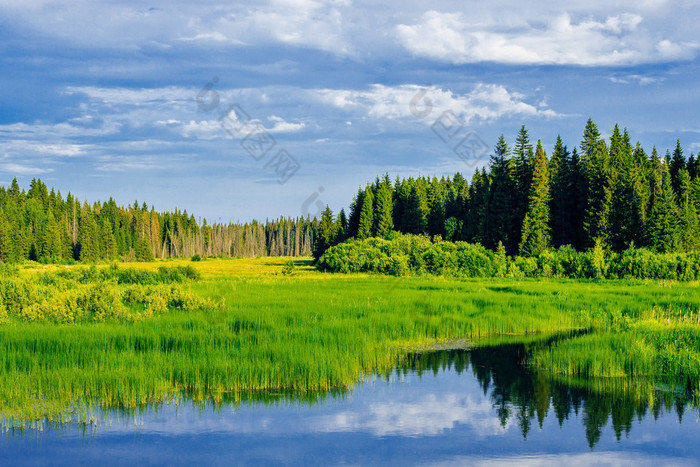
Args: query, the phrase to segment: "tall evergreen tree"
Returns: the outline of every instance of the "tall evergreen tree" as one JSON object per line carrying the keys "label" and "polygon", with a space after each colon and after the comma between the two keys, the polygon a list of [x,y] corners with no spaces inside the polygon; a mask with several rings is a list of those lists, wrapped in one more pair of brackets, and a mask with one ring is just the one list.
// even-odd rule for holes
{"label": "tall evergreen tree", "polygon": [[514,221],[512,224],[513,230],[508,236],[516,242],[522,237],[522,226],[528,207],[529,197],[533,174],[534,162],[534,156],[532,146],[529,141],[529,134],[523,124],[516,139],[513,152],[513,157],[511,165],[514,185],[513,201]]}
{"label": "tall evergreen tree", "polygon": [[367,185],[364,194],[359,220],[357,238],[362,240],[372,236],[372,229],[374,221],[374,194],[371,186]]}
{"label": "tall evergreen tree", "polygon": [[80,232],[78,242],[78,259],[84,262],[94,262],[101,258],[99,244],[98,229],[92,213],[88,211],[82,215],[80,222]]}
{"label": "tall evergreen tree", "polygon": [[375,237],[385,238],[394,230],[393,215],[393,189],[387,173],[379,183],[377,189],[374,214],[373,231]]}
{"label": "tall evergreen tree", "polygon": [[608,223],[612,200],[612,192],[609,179],[610,175],[607,146],[604,140],[600,139],[597,127],[589,118],[584,134],[584,138],[581,144],[582,151],[581,164],[586,183],[586,203],[583,215],[583,225],[584,233],[583,246],[590,249],[598,239],[603,244],[607,244],[609,229]]}
{"label": "tall evergreen tree", "polygon": [[515,188],[510,165],[510,151],[503,134],[499,138],[490,161],[490,183],[486,232],[486,247],[493,249],[501,242],[510,254],[514,254],[517,247],[517,240],[511,237],[515,231],[514,222],[514,194]]}
{"label": "tall evergreen tree", "polygon": [[464,236],[466,241],[474,243],[485,243],[486,233],[486,225],[485,221],[488,210],[489,190],[489,179],[484,169],[483,171],[476,170],[473,176],[469,191],[469,198],[466,216],[464,224]]}
{"label": "tall evergreen tree", "polygon": [[529,200],[528,210],[525,217],[522,229],[522,237],[520,245],[520,254],[527,256],[536,256],[548,249],[551,244],[551,238],[549,222],[550,210],[549,206],[550,198],[550,186],[546,155],[539,140],[538,142],[535,157],[533,175]]}
{"label": "tall evergreen tree", "polygon": [[686,168],[686,161],[683,155],[683,151],[679,140],[678,140],[672,156],[670,160],[669,169],[673,190],[676,196],[680,196],[681,184],[679,176],[679,171]]}
{"label": "tall evergreen tree", "polygon": [[316,262],[330,246],[332,246],[337,235],[337,225],[334,221],[334,214],[328,205],[327,205],[322,214],[319,226],[318,235],[313,253],[314,259]]}
{"label": "tall evergreen tree", "polygon": [[572,223],[576,208],[572,174],[570,156],[567,148],[563,143],[561,136],[557,136],[553,153],[549,163],[549,168],[551,184],[550,216],[551,220],[552,244],[557,247],[564,245],[571,245],[575,242],[572,237],[575,228]]}
{"label": "tall evergreen tree", "polygon": [[635,188],[636,177],[640,174],[634,169],[635,163],[628,133],[625,129],[624,135],[620,135],[618,125],[615,125],[610,147],[610,166],[608,170],[606,193],[610,193],[609,220],[608,219],[609,230],[605,235],[609,240],[609,244],[613,250],[620,251],[627,248],[633,240],[638,246],[641,233],[640,205],[641,201]]}
{"label": "tall evergreen tree", "polygon": [[683,251],[695,251],[700,249],[700,223],[698,217],[698,212],[693,197],[693,188],[690,176],[686,169],[680,169],[678,176],[680,184],[679,211],[680,215],[679,228]]}
{"label": "tall evergreen tree", "polygon": [[428,214],[427,219],[427,227],[428,233],[432,236],[436,236],[445,237],[445,213],[446,193],[443,184],[434,176],[428,188],[427,197]]}
{"label": "tall evergreen tree", "polygon": [[348,219],[348,237],[352,238],[357,237],[359,229],[360,221],[360,217],[362,209],[364,203],[364,199],[365,193],[363,189],[359,188],[357,193],[350,207],[350,215]]}
{"label": "tall evergreen tree", "polygon": [[655,191],[653,202],[652,211],[649,222],[648,234],[651,247],[660,252],[672,252],[680,250],[680,237],[678,228],[679,220],[679,214],[671,182],[668,164],[664,161],[660,175],[657,175],[657,179],[660,178],[660,183]]}

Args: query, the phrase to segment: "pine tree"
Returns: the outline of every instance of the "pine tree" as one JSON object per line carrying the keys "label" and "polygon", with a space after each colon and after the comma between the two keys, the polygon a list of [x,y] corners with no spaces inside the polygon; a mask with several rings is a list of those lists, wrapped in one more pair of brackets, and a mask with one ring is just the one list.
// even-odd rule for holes
{"label": "pine tree", "polygon": [[374,194],[370,184],[365,188],[363,201],[360,213],[357,238],[361,240],[371,237],[374,217]]}
{"label": "pine tree", "polygon": [[551,243],[549,220],[549,204],[550,200],[549,181],[549,176],[547,168],[547,159],[539,140],[538,142],[535,157],[533,175],[529,200],[528,210],[525,217],[522,230],[522,238],[520,246],[520,254],[527,256],[537,256],[548,249]]}
{"label": "pine tree", "polygon": [[373,231],[375,237],[385,238],[394,230],[393,215],[393,190],[387,173],[378,186],[374,214]]}

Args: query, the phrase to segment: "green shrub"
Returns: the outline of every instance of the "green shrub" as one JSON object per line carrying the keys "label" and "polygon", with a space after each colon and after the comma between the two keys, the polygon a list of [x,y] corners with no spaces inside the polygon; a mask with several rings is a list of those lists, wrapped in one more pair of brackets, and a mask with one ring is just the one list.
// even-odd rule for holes
{"label": "green shrub", "polygon": [[319,270],[344,273],[355,272],[369,272],[402,276],[413,274],[432,274],[446,276],[479,277],[527,277],[591,279],[601,278],[680,280],[688,281],[700,279],[700,252],[669,254],[656,253],[646,249],[631,247],[620,254],[607,252],[600,241],[590,250],[581,253],[568,245],[543,252],[537,257],[507,257],[503,248],[495,252],[488,250],[479,244],[443,241],[437,237],[433,242],[427,236],[394,233],[387,239],[371,238],[363,240],[351,239],[329,248],[315,265]]}

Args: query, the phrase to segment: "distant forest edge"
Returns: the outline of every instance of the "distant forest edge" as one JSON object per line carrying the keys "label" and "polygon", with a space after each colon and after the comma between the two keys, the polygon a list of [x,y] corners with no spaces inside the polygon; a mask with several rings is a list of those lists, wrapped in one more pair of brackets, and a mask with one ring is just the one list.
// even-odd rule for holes
{"label": "distant forest edge", "polygon": [[199,223],[187,211],[157,212],[145,204],[122,207],[113,201],[89,203],[48,189],[41,180],[34,179],[25,193],[14,179],[9,188],[0,187],[0,262],[31,260],[46,262],[122,260],[148,261],[156,258],[202,256],[311,256],[319,259],[329,247],[353,239],[361,241],[373,237],[389,239],[399,233],[430,236],[433,241],[461,241],[524,257],[536,257],[552,249],[567,245],[580,252],[596,247],[605,252],[620,252],[633,246],[661,253],[700,251],[700,161],[692,154],[686,159],[679,140],[675,148],[661,157],[654,146],[649,154],[638,144],[632,145],[630,135],[616,124],[608,143],[589,118],[580,145],[570,150],[558,136],[551,158],[547,156],[539,140],[534,147],[523,125],[511,149],[502,134],[496,145],[488,167],[476,170],[470,182],[459,173],[450,178],[425,177],[390,180],[388,174],[359,189],[351,204],[348,216],[342,208],[337,215],[327,206],[320,218],[284,218],[263,222],[216,224]]}
{"label": "distant forest edge", "polygon": [[179,211],[159,213],[145,204],[121,207],[112,199],[104,203],[96,202],[91,205],[86,201],[81,202],[70,194],[64,200],[60,192],[48,191],[46,185],[37,179],[32,180],[29,191],[21,190],[15,178],[9,188],[0,187],[0,262],[20,262],[24,260],[58,263],[74,261],[94,262],[104,260],[149,261],[155,258],[203,256],[310,256],[313,251],[318,221],[312,218],[280,219],[263,223],[255,222],[239,224],[207,224],[206,219],[200,225],[192,215]]}
{"label": "distant forest edge", "polygon": [[533,148],[527,131],[523,125],[511,149],[503,136],[499,137],[488,167],[475,171],[470,184],[459,172],[451,178],[409,178],[392,182],[387,175],[359,190],[353,200],[348,219],[342,210],[336,218],[328,206],[322,214],[315,252],[316,260],[330,247],[351,238],[361,242],[372,237],[387,239],[396,238],[395,231],[407,234],[428,235],[434,240],[461,241],[480,245],[492,251],[502,248],[509,255],[535,258],[552,249],[568,245],[578,251],[597,250],[609,253],[643,247],[657,253],[675,253],[697,251],[700,247],[700,161],[692,154],[686,159],[679,140],[673,151],[660,156],[655,146],[649,155],[638,142],[633,147],[629,133],[615,125],[608,144],[592,120],[588,119],[579,148],[570,150],[558,136],[551,158],[547,156],[539,140]]}

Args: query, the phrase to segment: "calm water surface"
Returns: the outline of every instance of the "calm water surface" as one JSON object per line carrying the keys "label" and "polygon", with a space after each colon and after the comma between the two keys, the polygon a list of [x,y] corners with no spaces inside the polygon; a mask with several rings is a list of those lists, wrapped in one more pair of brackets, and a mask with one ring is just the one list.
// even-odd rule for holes
{"label": "calm water surface", "polygon": [[512,345],[468,351],[446,351],[414,356],[408,366],[385,377],[372,377],[345,394],[325,395],[311,401],[265,394],[265,401],[213,404],[171,403],[130,413],[113,411],[97,414],[97,426],[86,428],[76,423],[57,427],[45,426],[43,430],[9,430],[0,437],[0,464],[7,465],[184,465],[378,465],[471,465],[476,464],[589,465],[698,465],[700,461],[700,422],[697,411],[682,394],[662,390],[641,400],[630,393],[602,394],[552,381],[544,375],[531,373],[519,365],[525,347]]}

